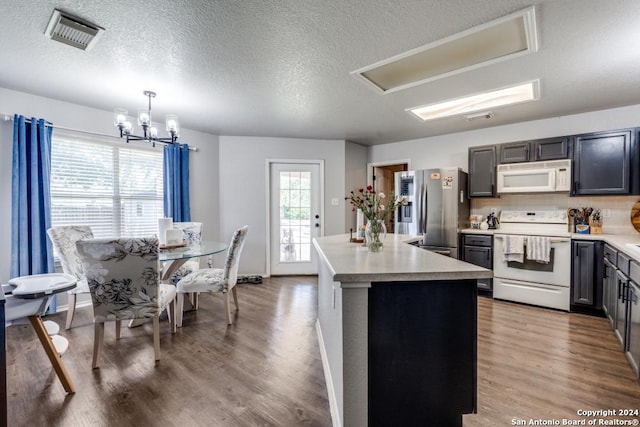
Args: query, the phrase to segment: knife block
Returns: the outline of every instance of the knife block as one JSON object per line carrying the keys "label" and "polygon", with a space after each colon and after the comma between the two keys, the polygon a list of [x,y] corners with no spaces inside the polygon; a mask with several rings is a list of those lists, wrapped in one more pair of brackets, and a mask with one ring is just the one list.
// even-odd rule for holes
{"label": "knife block", "polygon": [[590,233],[593,234],[602,234],[602,221],[600,220],[594,220],[590,218],[589,219]]}

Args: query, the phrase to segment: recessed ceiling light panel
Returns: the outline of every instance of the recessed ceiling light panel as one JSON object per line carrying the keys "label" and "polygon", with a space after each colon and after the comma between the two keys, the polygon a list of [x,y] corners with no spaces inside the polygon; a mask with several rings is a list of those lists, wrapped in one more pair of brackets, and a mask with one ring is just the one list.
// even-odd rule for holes
{"label": "recessed ceiling light panel", "polygon": [[539,80],[534,80],[529,82],[517,85],[455,99],[440,102],[423,106],[411,108],[404,110],[424,121],[452,116],[465,115],[469,115],[476,112],[484,111],[480,116],[486,115],[486,112],[495,108],[531,101],[539,99]]}
{"label": "recessed ceiling light panel", "polygon": [[352,72],[356,76],[382,93],[389,93],[505,60],[537,51],[538,47],[535,20],[535,10],[533,6],[526,9],[415,49],[409,51]]}

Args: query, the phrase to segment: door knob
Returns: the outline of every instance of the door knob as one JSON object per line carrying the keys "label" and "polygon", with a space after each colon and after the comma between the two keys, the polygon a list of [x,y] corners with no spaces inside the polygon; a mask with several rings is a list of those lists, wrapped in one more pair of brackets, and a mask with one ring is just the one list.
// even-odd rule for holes
{"label": "door knob", "polygon": [[317,214],[315,216],[316,219],[319,219],[320,216]]}

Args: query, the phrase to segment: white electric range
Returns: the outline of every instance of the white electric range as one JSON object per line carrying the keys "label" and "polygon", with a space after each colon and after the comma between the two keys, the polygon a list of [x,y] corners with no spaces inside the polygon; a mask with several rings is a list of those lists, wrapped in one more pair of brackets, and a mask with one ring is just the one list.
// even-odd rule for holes
{"label": "white electric range", "polygon": [[[568,229],[568,218],[566,210],[532,210],[528,211],[501,211],[498,228],[494,234],[494,298],[513,301],[569,311],[570,305],[571,241]],[[548,239],[549,255],[549,262],[541,262],[527,258],[527,243],[529,236],[542,236]],[[522,262],[516,261],[506,254],[514,251],[514,241],[519,242],[511,236],[520,236],[524,245]]]}

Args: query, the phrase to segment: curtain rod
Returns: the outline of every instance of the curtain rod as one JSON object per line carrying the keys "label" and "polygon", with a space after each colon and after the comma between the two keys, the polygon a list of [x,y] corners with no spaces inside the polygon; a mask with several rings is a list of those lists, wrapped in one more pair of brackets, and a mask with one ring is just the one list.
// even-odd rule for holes
{"label": "curtain rod", "polygon": [[[97,136],[110,138],[120,140],[121,138],[117,136],[91,131],[66,127],[47,123],[46,126],[52,127],[54,129],[58,129],[62,130],[87,134]],[[0,114],[5,122],[9,121],[13,121],[13,115],[3,113]],[[189,146],[188,150],[196,152],[198,151],[197,147]],[[32,121],[25,117],[25,121],[30,123]],[[164,142],[158,141],[156,143],[162,143]]]}

